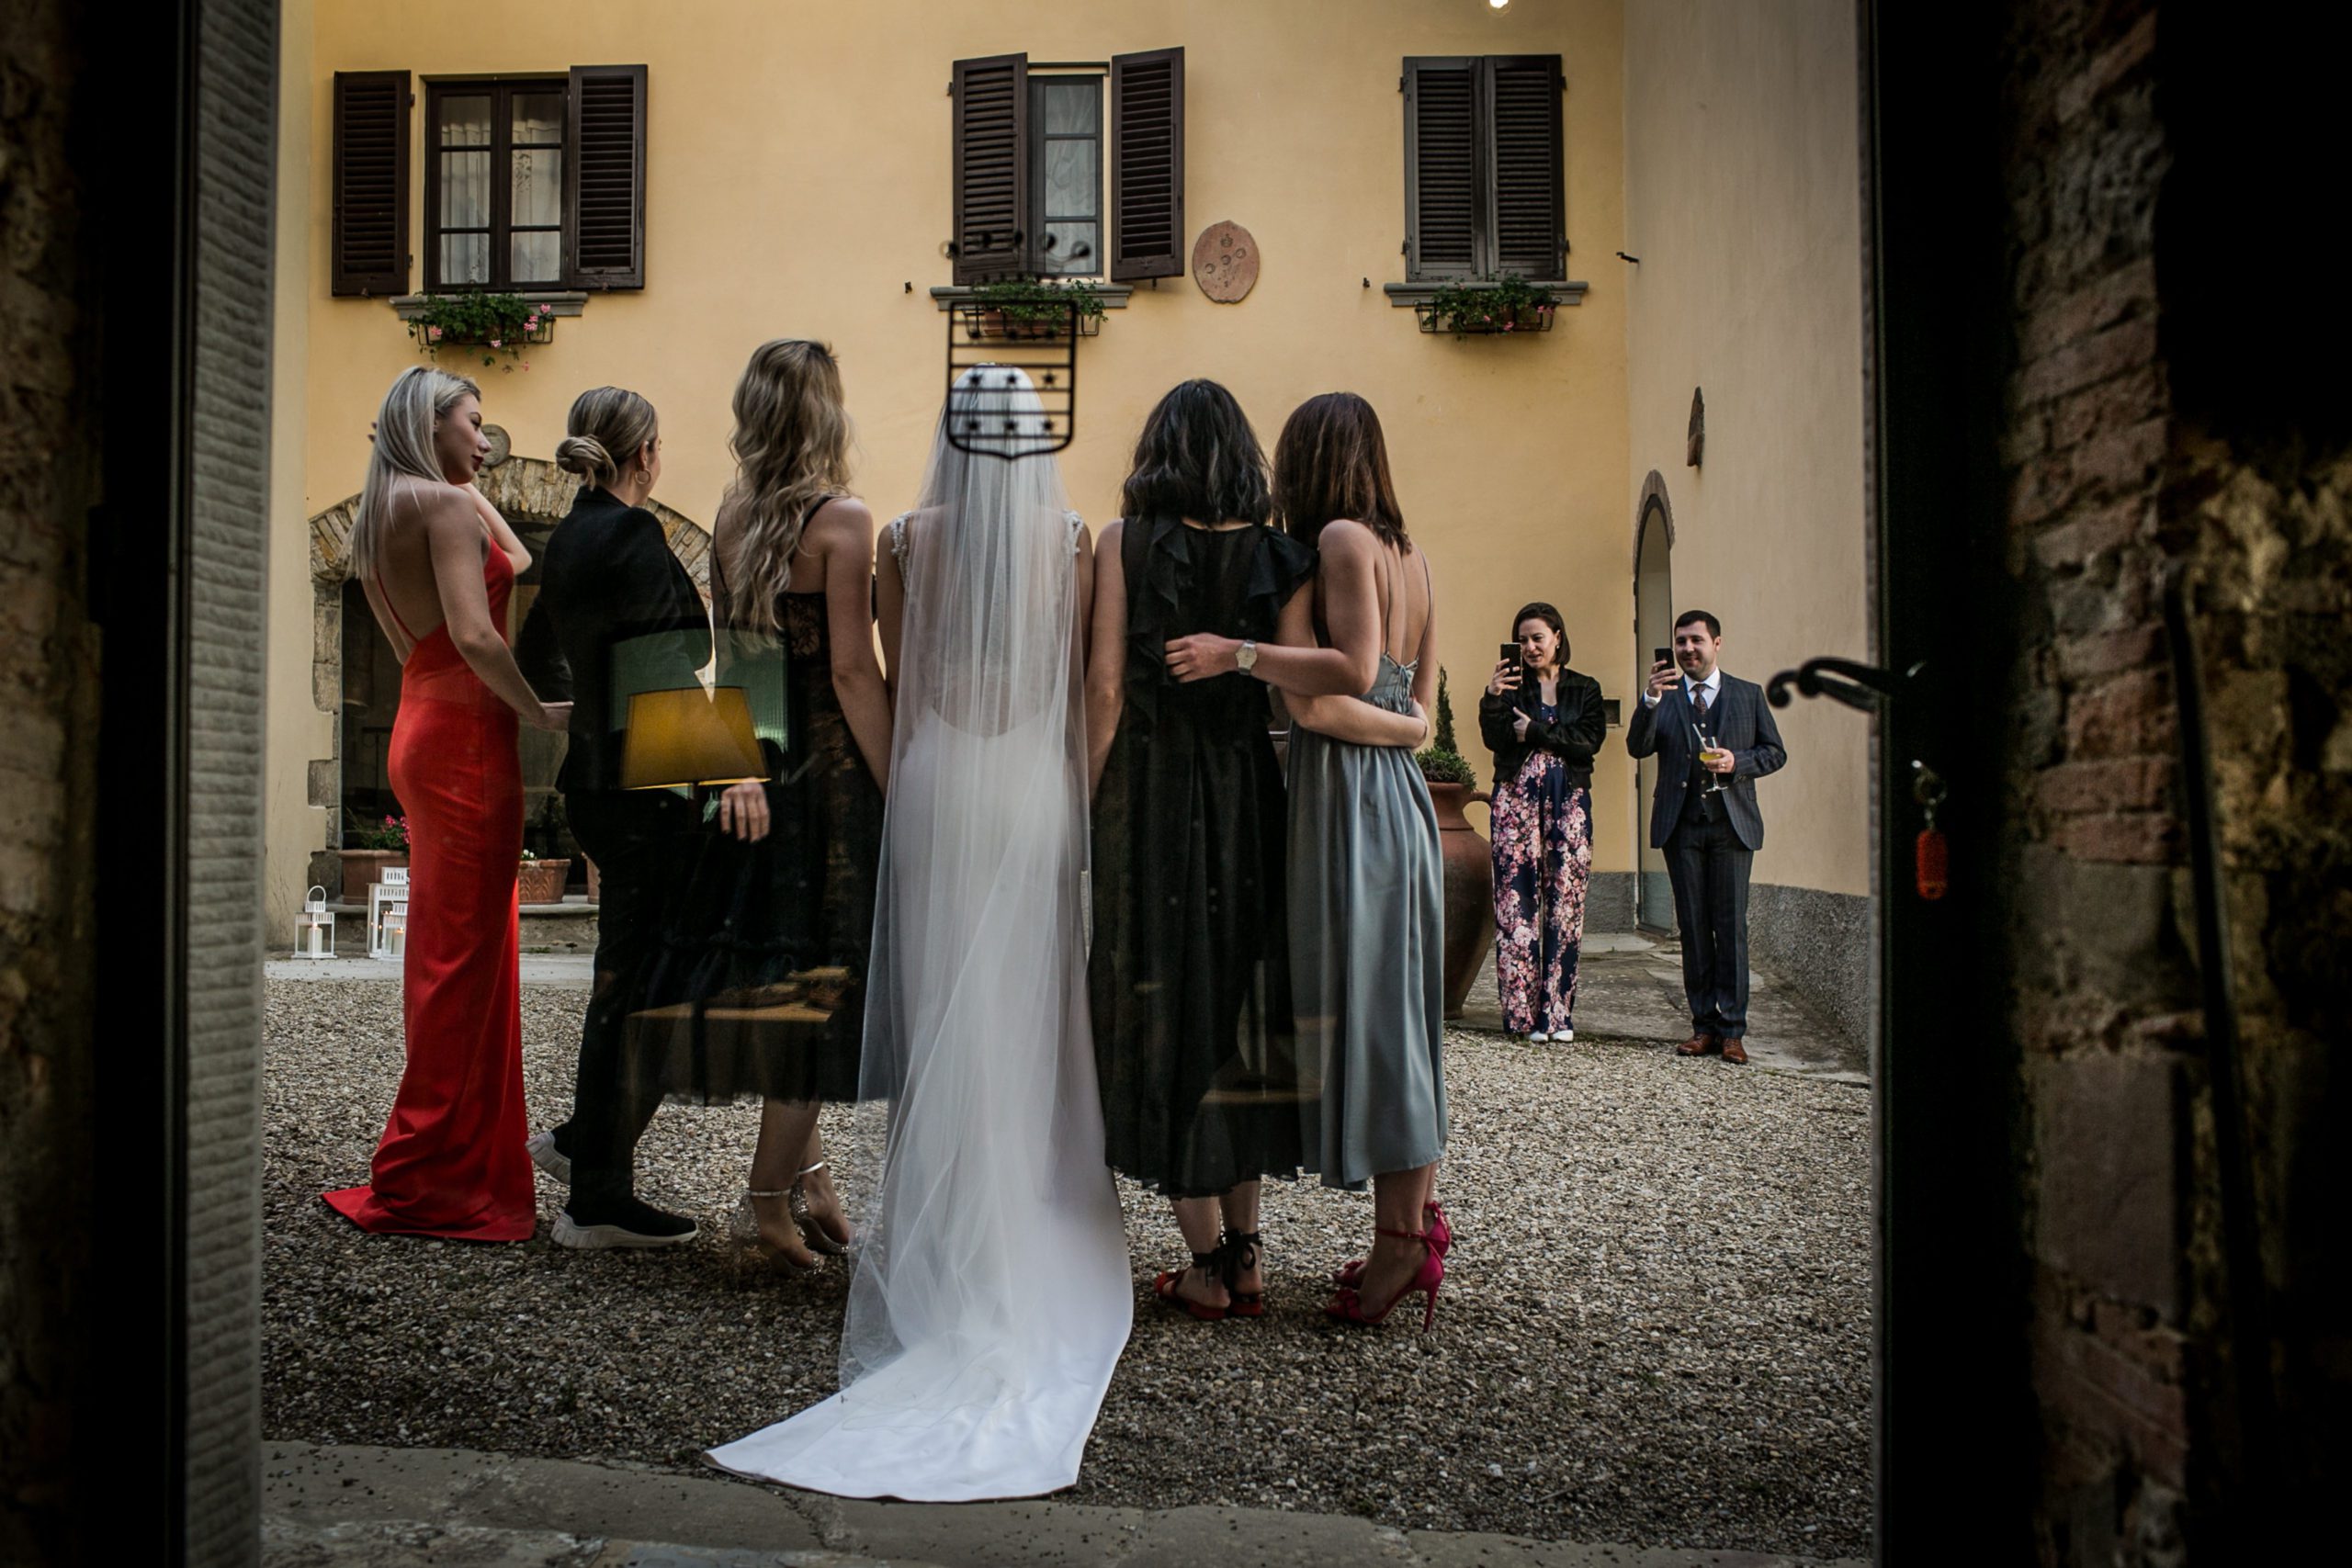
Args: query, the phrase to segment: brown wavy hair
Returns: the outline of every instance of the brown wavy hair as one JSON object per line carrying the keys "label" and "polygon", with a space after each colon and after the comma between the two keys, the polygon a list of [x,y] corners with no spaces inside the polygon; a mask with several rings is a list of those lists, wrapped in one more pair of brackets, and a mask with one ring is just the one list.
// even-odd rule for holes
{"label": "brown wavy hair", "polygon": [[1329,522],[1345,518],[1364,524],[1385,543],[1408,551],[1410,542],[1394,487],[1381,424],[1370,403],[1355,393],[1331,392],[1312,398],[1294,411],[1279,435],[1274,458],[1274,501],[1281,524],[1291,536],[1311,544]]}
{"label": "brown wavy hair", "polygon": [[729,446],[738,466],[721,503],[733,511],[733,544],[722,563],[731,623],[755,633],[777,632],[777,596],[789,590],[792,565],[808,518],[821,501],[848,491],[850,432],[837,362],[825,344],[786,339],[767,342],[753,352],[733,396],[735,428]]}

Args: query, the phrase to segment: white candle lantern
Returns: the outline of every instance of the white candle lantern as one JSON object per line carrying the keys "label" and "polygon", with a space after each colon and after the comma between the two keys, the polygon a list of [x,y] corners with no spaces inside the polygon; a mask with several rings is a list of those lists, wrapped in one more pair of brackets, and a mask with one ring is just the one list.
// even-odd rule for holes
{"label": "white candle lantern", "polygon": [[399,961],[403,955],[409,890],[407,867],[393,867],[383,870],[382,880],[369,887],[368,947],[370,957]]}
{"label": "white candle lantern", "polygon": [[310,890],[298,919],[298,947],[296,956],[308,959],[332,959],[334,955],[334,914],[328,908],[324,886],[313,886]]}

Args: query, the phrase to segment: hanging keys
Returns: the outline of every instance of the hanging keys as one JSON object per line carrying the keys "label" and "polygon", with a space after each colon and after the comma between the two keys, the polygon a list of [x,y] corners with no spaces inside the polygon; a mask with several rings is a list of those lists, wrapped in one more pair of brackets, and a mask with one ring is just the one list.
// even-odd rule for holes
{"label": "hanging keys", "polygon": [[1923,811],[1925,827],[1917,837],[1915,861],[1916,887],[1919,897],[1929,902],[1945,897],[1949,884],[1949,859],[1947,840],[1936,824],[1938,807],[1947,796],[1946,786],[1939,775],[1923,762],[1916,760],[1912,764],[1914,772],[1914,799]]}

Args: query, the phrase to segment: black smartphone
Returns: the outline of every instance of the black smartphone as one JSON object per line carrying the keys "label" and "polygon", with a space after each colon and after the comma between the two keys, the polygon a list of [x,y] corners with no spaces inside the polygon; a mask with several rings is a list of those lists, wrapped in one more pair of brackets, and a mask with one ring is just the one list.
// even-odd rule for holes
{"label": "black smartphone", "polygon": [[1505,642],[1499,646],[1498,659],[1502,661],[1523,663],[1519,643],[1514,642]]}
{"label": "black smartphone", "polygon": [[1665,648],[1656,648],[1652,650],[1654,664],[1672,666],[1671,649]]}

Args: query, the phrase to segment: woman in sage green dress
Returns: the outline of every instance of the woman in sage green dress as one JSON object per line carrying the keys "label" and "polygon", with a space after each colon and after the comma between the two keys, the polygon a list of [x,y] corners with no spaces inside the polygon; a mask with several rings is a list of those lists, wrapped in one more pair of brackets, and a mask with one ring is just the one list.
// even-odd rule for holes
{"label": "woman in sage green dress", "polygon": [[[1304,1056],[1322,1067],[1321,1173],[1325,1185],[1375,1191],[1375,1241],[1363,1265],[1349,1267],[1326,1312],[1345,1322],[1379,1323],[1404,1296],[1424,1296],[1424,1326],[1432,1322],[1450,1236],[1432,1201],[1435,1169],[1447,1135],[1442,1054],[1442,865],[1434,810],[1408,743],[1381,745],[1334,738],[1328,721],[1332,686],[1394,715],[1426,714],[1436,686],[1433,573],[1427,554],[1410,540],[1396,497],[1377,415],[1361,397],[1335,392],[1308,400],[1287,421],[1275,455],[1276,502],[1288,533],[1317,545],[1319,563],[1314,601],[1287,606],[1281,637],[1321,646],[1260,649],[1255,672],[1292,695],[1289,893],[1294,994]],[[1234,666],[1222,639],[1191,638],[1170,647],[1180,679],[1201,679]]]}

